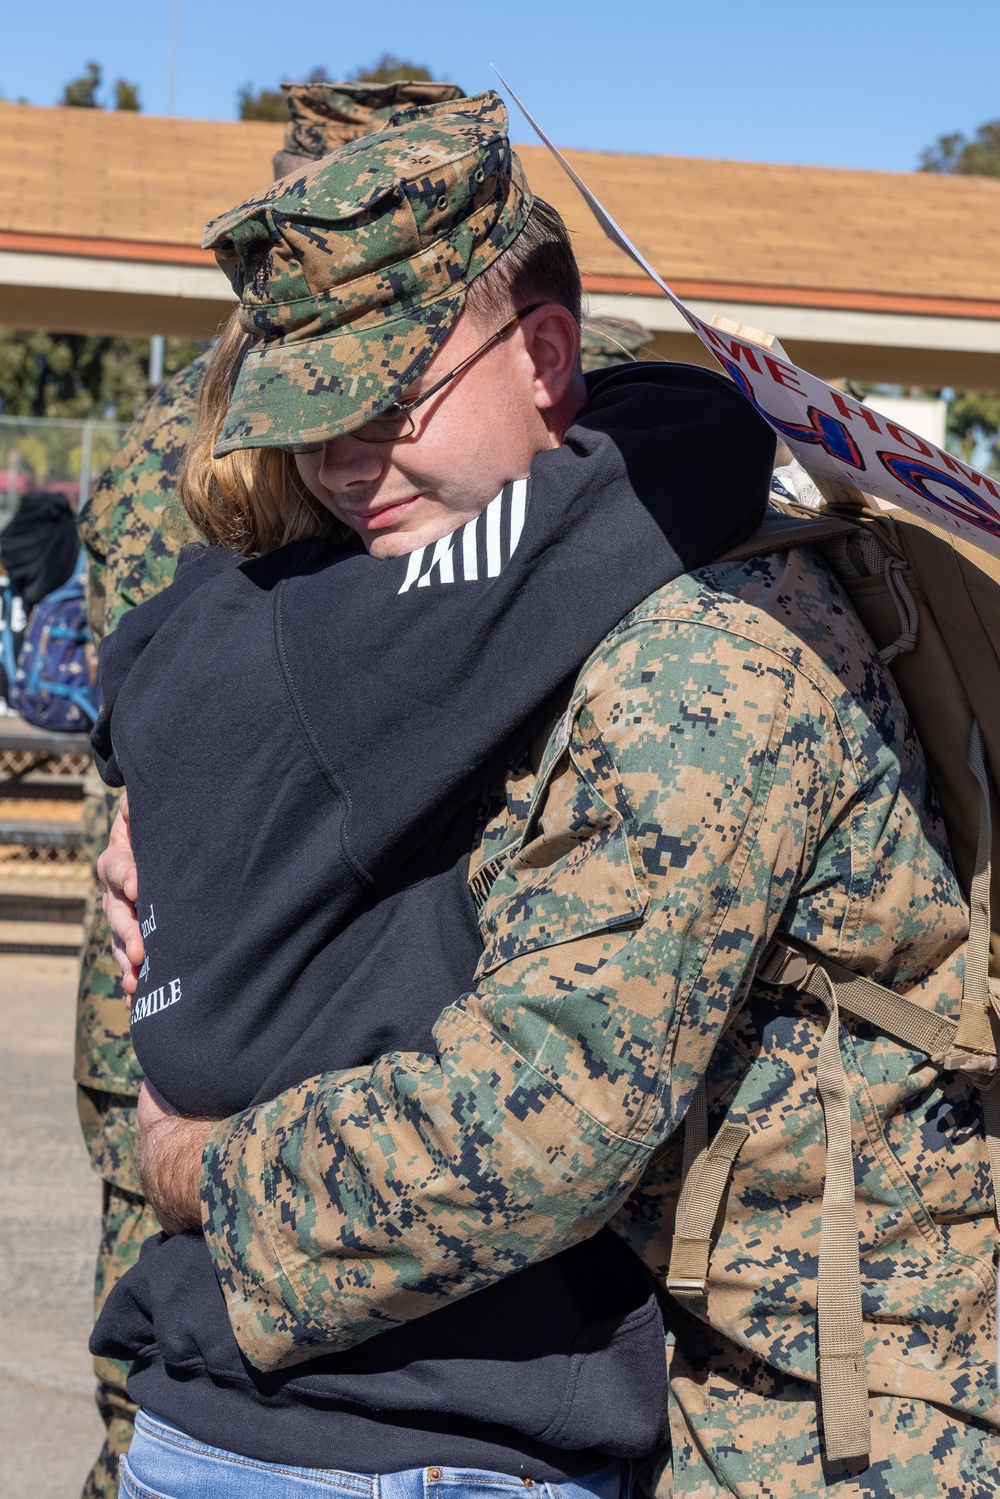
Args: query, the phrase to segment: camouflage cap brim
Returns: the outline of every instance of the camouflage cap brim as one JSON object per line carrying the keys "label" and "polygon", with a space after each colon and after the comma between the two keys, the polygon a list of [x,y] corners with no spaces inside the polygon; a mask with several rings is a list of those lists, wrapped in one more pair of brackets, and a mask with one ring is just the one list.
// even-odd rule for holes
{"label": "camouflage cap brim", "polygon": [[488,92],[471,100],[438,102],[408,109],[382,132],[354,142],[263,191],[208,225],[205,237],[241,299],[240,322],[255,339],[244,361],[216,451],[219,456],[243,447],[280,446],[338,436],[360,427],[395,401],[431,359],[460,314],[469,285],[495,262],[522,232],[534,202],[521,165],[508,143],[506,110],[496,93]]}
{"label": "camouflage cap brim", "polygon": [[218,457],[242,448],[284,446],[328,440],[358,428],[391,404],[417,378],[450,333],[464,305],[464,287],[456,294],[363,330],[354,326],[300,343],[266,343],[247,351],[213,456]]}

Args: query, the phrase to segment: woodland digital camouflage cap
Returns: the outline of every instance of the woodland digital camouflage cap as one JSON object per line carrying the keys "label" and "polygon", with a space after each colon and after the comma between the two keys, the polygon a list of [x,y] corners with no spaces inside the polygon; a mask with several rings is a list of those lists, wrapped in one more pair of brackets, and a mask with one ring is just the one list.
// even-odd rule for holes
{"label": "woodland digital camouflage cap", "polygon": [[316,159],[367,133],[371,133],[387,122],[393,113],[407,106],[423,106],[463,98],[462,90],[455,84],[401,80],[392,83],[330,82],[287,83],[282,86],[290,116],[283,143],[283,152]]}
{"label": "woodland digital camouflage cap", "polygon": [[459,104],[449,101],[403,111],[383,132],[357,139],[299,173],[289,175],[207,226],[205,237],[240,298],[242,326],[260,338],[245,357],[215,453],[219,456],[237,449],[315,441],[349,432],[386,408],[421,371],[449,333],[461,311],[469,284],[507,249],[524,226],[533,203],[521,166],[508,144],[508,115],[497,93],[489,91]]}

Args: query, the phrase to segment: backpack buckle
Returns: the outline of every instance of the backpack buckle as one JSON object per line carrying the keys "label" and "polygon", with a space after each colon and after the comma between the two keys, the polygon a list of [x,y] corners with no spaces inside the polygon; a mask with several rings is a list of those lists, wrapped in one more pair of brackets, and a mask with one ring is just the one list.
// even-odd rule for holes
{"label": "backpack buckle", "polygon": [[757,970],[756,977],[762,982],[773,985],[798,989],[804,988],[809,976],[812,965],[803,953],[780,939],[775,939],[766,950]]}

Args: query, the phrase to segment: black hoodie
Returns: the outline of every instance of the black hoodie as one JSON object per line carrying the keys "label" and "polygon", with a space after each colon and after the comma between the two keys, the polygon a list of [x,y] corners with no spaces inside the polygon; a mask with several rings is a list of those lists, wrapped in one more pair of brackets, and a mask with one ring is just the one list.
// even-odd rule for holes
{"label": "black hoodie", "polygon": [[80,550],[75,515],[66,496],[58,492],[30,491],[23,495],[15,515],[0,534],[0,559],[10,578],[14,591],[23,601],[26,611],[30,612],[46,596],[67,582],[73,576]]}
{"label": "black hoodie", "polygon": [[[128,787],[148,963],[132,1015],[135,1050],[150,1081],[183,1112],[225,1117],[320,1072],[366,1064],[387,1050],[430,1050],[437,1014],[471,985],[480,944],[466,877],[477,803],[608,631],[655,589],[748,536],[763,517],[774,450],[774,435],[725,378],[693,367],[641,364],[588,376],[588,401],[562,447],[536,456],[529,480],[509,485],[477,520],[437,544],[390,562],[308,541],[250,562],[208,551],[181,568],[168,591],[129,614],[100,652],[105,707],[92,741],[105,780]],[[141,1404],[201,1439],[267,1460],[380,1472],[428,1463],[489,1468],[554,1480],[654,1446],[666,1407],[662,1331],[651,1290],[630,1253],[607,1230],[585,1245],[354,1350],[264,1377],[239,1355],[205,1244],[196,1234],[152,1242],[109,1300],[93,1345],[105,1355],[139,1356],[128,1388]]]}

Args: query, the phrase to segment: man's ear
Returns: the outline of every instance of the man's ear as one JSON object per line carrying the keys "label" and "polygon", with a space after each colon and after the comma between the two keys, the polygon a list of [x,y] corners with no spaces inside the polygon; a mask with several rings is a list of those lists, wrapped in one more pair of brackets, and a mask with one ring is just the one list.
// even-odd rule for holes
{"label": "man's ear", "polygon": [[585,397],[580,360],[580,328],[570,311],[558,303],[546,303],[524,319],[521,325],[525,348],[534,368],[534,398],[537,409],[547,419],[571,401],[573,408],[570,419]]}

